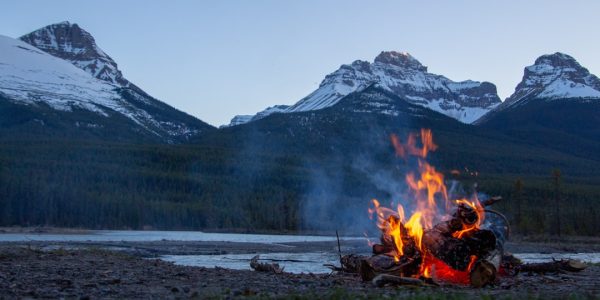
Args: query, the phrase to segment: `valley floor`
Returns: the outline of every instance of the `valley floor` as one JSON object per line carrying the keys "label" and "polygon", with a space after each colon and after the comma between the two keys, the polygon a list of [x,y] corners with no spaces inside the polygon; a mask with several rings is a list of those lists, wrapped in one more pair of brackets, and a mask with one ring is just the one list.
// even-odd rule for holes
{"label": "valley floor", "polygon": [[595,299],[600,298],[600,266],[592,265],[581,273],[536,275],[521,274],[515,277],[503,277],[496,286],[479,289],[447,286],[420,288],[377,288],[368,283],[361,282],[359,278],[351,275],[275,274],[213,268],[178,266],[160,260],[145,258],[125,253],[91,248],[81,248],[77,250],[66,250],[62,248],[40,250],[39,245],[4,244],[0,248],[0,298],[78,298],[82,299],[99,298],[221,298],[242,297],[312,299],[319,298],[334,298],[338,299],[404,297],[417,299],[510,298],[590,298]]}

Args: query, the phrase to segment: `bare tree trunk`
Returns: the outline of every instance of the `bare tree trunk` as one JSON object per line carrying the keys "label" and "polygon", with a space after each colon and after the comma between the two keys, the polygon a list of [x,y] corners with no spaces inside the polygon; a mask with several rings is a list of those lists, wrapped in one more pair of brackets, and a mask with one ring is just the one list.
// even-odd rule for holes
{"label": "bare tree trunk", "polygon": [[556,224],[556,232],[559,237],[561,236],[561,227],[560,204],[560,189],[561,173],[559,169],[555,169],[552,174],[553,179],[554,193],[555,218]]}

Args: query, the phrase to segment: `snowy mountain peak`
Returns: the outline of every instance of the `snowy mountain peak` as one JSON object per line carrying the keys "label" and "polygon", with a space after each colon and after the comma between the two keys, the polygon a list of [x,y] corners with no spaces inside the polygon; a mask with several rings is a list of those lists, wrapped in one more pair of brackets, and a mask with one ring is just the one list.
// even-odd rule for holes
{"label": "snowy mountain peak", "polygon": [[411,69],[417,70],[423,72],[427,72],[427,67],[422,65],[420,62],[408,53],[406,52],[387,51],[383,51],[375,58],[374,62],[377,63],[388,64],[397,66],[402,68]]}
{"label": "snowy mountain peak", "polygon": [[600,79],[591,73],[577,62],[574,58],[564,53],[557,52],[553,54],[543,55],[536,59],[534,64],[525,68],[523,79],[517,86],[514,93],[504,102],[503,107],[510,106],[523,100],[537,98],[550,100],[555,99],[582,98],[600,98]]}
{"label": "snowy mountain peak", "polygon": [[[137,136],[147,136],[168,142],[183,140],[211,129],[212,127],[151,97],[132,84],[126,87],[92,76],[89,71],[79,67],[73,63],[51,54],[20,40],[0,35],[0,101],[17,105],[22,111],[35,110],[38,114],[41,110],[40,118],[57,118],[55,112],[59,114],[69,114],[68,118],[58,118],[61,123],[75,121],[69,124],[75,127],[102,129],[111,126],[119,126],[130,129]],[[67,51],[64,47],[67,43],[61,38],[46,40],[50,35],[40,35],[38,42],[45,41],[52,47],[48,49],[61,49]],[[72,30],[79,30],[73,26],[62,23],[48,27],[48,31],[58,32],[67,26]],[[52,109],[54,113],[46,113],[44,109]],[[82,34],[85,32],[73,32],[70,34]],[[73,46],[72,53],[77,52]],[[99,55],[101,50],[97,49]]]}
{"label": "snowy mountain peak", "polygon": [[49,25],[20,37],[21,40],[52,55],[68,61],[99,79],[122,86],[128,86],[128,81],[124,79],[114,60],[98,47],[92,35],[77,25],[65,21],[60,23]]}
{"label": "snowy mountain peak", "polygon": [[431,109],[466,123],[471,123],[500,104],[495,85],[487,82],[468,81],[455,82],[443,76],[429,73],[426,67],[408,53],[392,51],[384,51],[377,56],[373,63],[359,60],[343,65],[336,71],[326,76],[319,86],[319,88],[290,107],[275,110],[267,109],[252,117],[245,116],[235,117],[229,125],[237,125],[262,118],[273,112],[285,113],[318,110],[335,105],[342,99],[353,92],[359,92],[374,84],[411,103]]}
{"label": "snowy mountain peak", "polygon": [[554,52],[556,53],[543,55],[536,59],[534,65],[550,65],[556,67],[576,67],[583,68],[579,64],[574,58],[569,55],[559,52]]}

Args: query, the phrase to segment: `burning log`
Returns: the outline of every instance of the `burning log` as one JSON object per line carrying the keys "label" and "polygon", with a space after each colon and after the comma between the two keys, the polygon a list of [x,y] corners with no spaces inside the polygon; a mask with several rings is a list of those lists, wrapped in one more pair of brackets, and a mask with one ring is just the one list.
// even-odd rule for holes
{"label": "burning log", "polygon": [[469,277],[471,286],[479,288],[491,283],[496,280],[497,271],[497,267],[493,265],[493,264],[486,260],[477,261],[470,271],[470,275]]}
{"label": "burning log", "polygon": [[429,253],[441,260],[454,269],[459,270],[466,270],[471,262],[472,256],[479,257],[483,257],[489,254],[494,248],[496,244],[495,234],[488,230],[479,230],[472,232],[469,236],[458,239],[452,236],[454,226],[452,220],[438,224],[424,233],[422,243]]}
{"label": "burning log", "polygon": [[284,268],[281,268],[278,263],[262,263],[258,262],[259,256],[258,254],[251,259],[250,263],[250,267],[256,271],[263,272],[271,272],[276,274],[280,274],[283,273]]}
{"label": "burning log", "polygon": [[[454,283],[469,284],[479,287],[494,281],[500,266],[503,252],[503,244],[509,234],[508,221],[499,213],[495,212],[500,221],[481,228],[486,212],[485,207],[500,201],[501,197],[492,197],[480,203],[475,192],[471,199],[450,199],[444,180],[444,176],[424,160],[429,151],[435,151],[438,147],[433,142],[431,131],[423,128],[420,133],[421,147],[417,147],[417,135],[411,133],[404,145],[396,135],[391,136],[392,143],[396,151],[396,155],[405,159],[409,156],[417,157],[419,174],[410,172],[406,176],[406,182],[416,201],[412,215],[406,219],[403,205],[399,205],[394,209],[381,206],[378,200],[373,199],[373,208],[368,210],[371,217],[376,216],[378,226],[382,233],[381,242],[372,247],[374,256],[361,261],[359,272],[363,280],[372,280],[377,277],[377,285],[386,284],[388,279],[403,282],[403,277],[435,279]],[[445,215],[453,203],[456,210],[450,215]],[[444,205],[438,204],[439,199],[445,201]],[[443,206],[446,210],[440,211]]]}
{"label": "burning log", "polygon": [[477,207],[468,205],[464,203],[460,203],[456,211],[451,219],[438,224],[423,234],[422,243],[429,253],[440,259],[455,270],[466,270],[472,263],[472,257],[485,257],[496,248],[496,238],[494,233],[489,230],[479,229],[478,226],[481,217]]}
{"label": "burning log", "polygon": [[[420,237],[409,234],[409,225],[402,224],[397,216],[392,215],[387,218],[385,225],[390,224],[397,225],[396,234],[390,234],[394,230],[384,230],[379,243],[372,246],[374,256],[363,261],[360,268],[359,272],[363,280],[368,281],[381,274],[405,277],[432,276],[431,272],[437,272],[436,277],[443,281],[449,280],[455,283],[470,283],[474,286],[480,287],[493,282],[499,269],[501,259],[503,239],[496,239],[495,231],[480,228],[481,221],[484,213],[482,205],[464,200],[460,200],[455,212],[449,220],[439,223],[432,228],[424,231]],[[399,244],[396,239],[400,240]]]}

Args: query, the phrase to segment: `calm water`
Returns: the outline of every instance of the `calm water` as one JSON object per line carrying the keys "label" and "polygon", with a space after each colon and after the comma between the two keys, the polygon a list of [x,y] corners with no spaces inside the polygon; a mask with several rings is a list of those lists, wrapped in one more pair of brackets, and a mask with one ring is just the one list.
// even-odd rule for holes
{"label": "calm water", "polygon": [[89,241],[96,242],[123,241],[137,242],[148,241],[160,241],[164,240],[175,241],[209,241],[213,242],[218,241],[252,243],[272,243],[305,242],[336,241],[336,236],[284,235],[239,234],[229,233],[208,233],[196,231],[90,231],[89,233],[83,234],[25,234],[21,233],[9,234],[0,234],[0,242],[52,241],[73,242]]}

